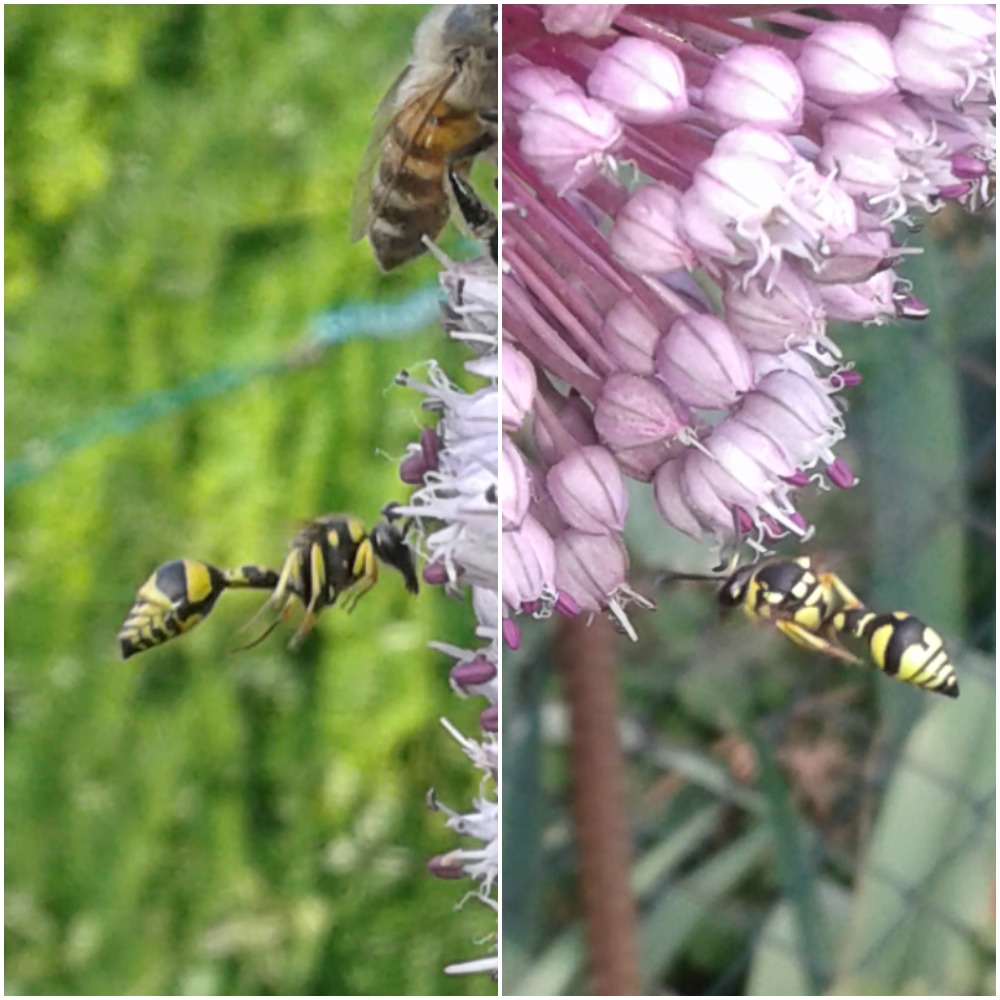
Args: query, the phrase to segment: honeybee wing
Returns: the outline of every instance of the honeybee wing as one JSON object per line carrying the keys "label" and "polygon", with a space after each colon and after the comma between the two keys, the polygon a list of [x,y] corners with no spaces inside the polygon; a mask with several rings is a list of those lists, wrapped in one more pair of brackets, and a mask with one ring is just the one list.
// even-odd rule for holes
{"label": "honeybee wing", "polygon": [[[366,149],[352,199],[350,223],[350,235],[353,242],[366,236],[370,219],[381,211],[382,204],[371,205],[371,192],[373,176],[379,164],[385,138],[402,115],[419,114],[419,122],[411,137],[410,147],[419,146],[435,105],[441,100],[454,80],[453,73],[444,71],[426,83],[417,94],[402,99],[413,71],[412,65],[408,65],[399,75],[376,109],[373,116],[373,130]],[[405,167],[409,157],[404,157],[386,187],[386,198],[393,189],[395,178]]]}

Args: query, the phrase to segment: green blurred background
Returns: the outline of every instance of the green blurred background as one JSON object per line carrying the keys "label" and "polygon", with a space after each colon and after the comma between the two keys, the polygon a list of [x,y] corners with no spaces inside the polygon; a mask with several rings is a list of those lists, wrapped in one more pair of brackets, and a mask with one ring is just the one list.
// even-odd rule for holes
{"label": "green blurred background", "polygon": [[[756,628],[739,614],[721,624],[710,586],[691,583],[656,588],[655,577],[666,569],[710,572],[711,555],[665,527],[645,486],[633,490],[626,537],[632,557],[632,583],[660,605],[654,614],[633,613],[639,642],[620,641],[621,734],[627,757],[627,810],[632,839],[632,889],[638,908],[640,957],[646,992],[653,995],[995,995],[996,692],[995,665],[995,219],[947,211],[906,242],[927,248],[900,269],[933,310],[926,322],[836,329],[834,338],[865,379],[848,393],[847,438],[836,450],[861,480],[853,490],[803,491],[801,509],[817,532],[802,550],[784,542],[781,554],[810,553],[878,610],[908,609],[946,636],[962,692],[956,702],[799,649],[770,629]],[[509,996],[588,993],[571,818],[564,688],[553,675],[555,629],[544,623],[524,629],[522,650],[504,662],[504,989]]]}
{"label": "green blurred background", "polygon": [[[413,600],[391,570],[351,617],[330,610],[298,655],[285,652],[289,628],[250,652],[231,657],[235,632],[258,608],[260,595],[227,594],[207,624],[181,640],[121,664],[114,637],[139,583],[159,562],[185,554],[223,565],[251,561],[277,566],[299,520],[332,510],[353,511],[371,522],[386,501],[405,496],[395,466],[422,423],[416,395],[391,385],[395,372],[436,356],[457,376],[463,355],[429,322],[436,268],[428,259],[388,277],[378,273],[366,245],[348,243],[348,210],[374,107],[406,59],[420,6],[89,6],[5,7],[6,102],[6,992],[29,994],[325,994],[487,992],[482,979],[448,979],[441,967],[476,954],[472,939],[492,929],[475,906],[452,912],[465,887],[426,876],[425,859],[455,844],[423,797],[431,785],[444,802],[460,806],[475,792],[476,776],[436,720],[443,714],[472,730],[481,705],[458,702],[447,687],[448,663],[425,648],[432,637],[466,646],[472,638],[468,610],[429,589]],[[362,308],[346,326],[361,337],[324,351],[309,348],[315,320],[324,310],[402,301],[400,327],[423,327],[419,336],[379,343],[364,335],[377,324]]]}

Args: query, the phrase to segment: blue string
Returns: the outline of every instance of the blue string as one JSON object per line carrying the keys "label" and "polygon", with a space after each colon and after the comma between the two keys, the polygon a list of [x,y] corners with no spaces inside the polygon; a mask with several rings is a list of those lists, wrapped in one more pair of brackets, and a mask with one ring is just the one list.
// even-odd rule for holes
{"label": "blue string", "polygon": [[46,441],[33,443],[27,453],[5,462],[5,492],[36,478],[56,465],[70,453],[93,444],[108,436],[131,433],[155,420],[186,409],[195,403],[244,387],[259,378],[294,368],[318,351],[355,340],[384,340],[410,336],[423,329],[439,315],[440,294],[437,284],[420,289],[393,303],[350,303],[331,308],[312,320],[307,337],[281,358],[256,365],[221,368],[193,378],[173,387],[153,392],[134,402],[105,410],[55,434]]}

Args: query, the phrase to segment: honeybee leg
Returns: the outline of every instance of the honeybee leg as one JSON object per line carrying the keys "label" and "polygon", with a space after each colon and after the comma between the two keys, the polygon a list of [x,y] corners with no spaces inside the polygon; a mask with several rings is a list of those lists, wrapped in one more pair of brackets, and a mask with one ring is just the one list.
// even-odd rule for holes
{"label": "honeybee leg", "polygon": [[495,148],[497,143],[496,130],[496,110],[479,113],[480,120],[493,126],[480,133],[476,138],[448,155],[446,161],[448,167],[453,167],[463,164],[467,167],[478,156]]}
{"label": "honeybee leg", "polygon": [[344,591],[344,607],[347,612],[353,611],[359,600],[376,584],[378,577],[378,568],[374,550],[370,538],[367,538],[359,545],[352,570],[353,583]]}
{"label": "honeybee leg", "polygon": [[452,197],[467,227],[473,236],[489,244],[491,256],[495,263],[498,259],[498,225],[496,217],[492,210],[478,195],[467,179],[458,173],[456,169],[448,167],[447,175]]}
{"label": "honeybee leg", "polygon": [[810,631],[793,622],[785,620],[778,620],[774,624],[785,636],[798,645],[835,658],[858,664],[863,662],[838,644],[823,636]]}
{"label": "honeybee leg", "polygon": [[863,603],[837,575],[832,573],[821,573],[818,577],[822,585],[830,587],[837,593],[845,608],[852,609],[860,608],[864,607]]}

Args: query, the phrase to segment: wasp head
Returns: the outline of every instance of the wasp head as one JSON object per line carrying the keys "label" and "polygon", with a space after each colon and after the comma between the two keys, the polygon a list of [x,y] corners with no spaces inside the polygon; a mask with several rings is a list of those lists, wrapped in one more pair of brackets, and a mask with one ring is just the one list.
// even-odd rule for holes
{"label": "wasp head", "polygon": [[394,568],[402,574],[407,590],[412,593],[419,593],[419,584],[413,551],[405,541],[405,534],[396,527],[387,517],[374,526],[369,536],[374,553],[381,561]]}

